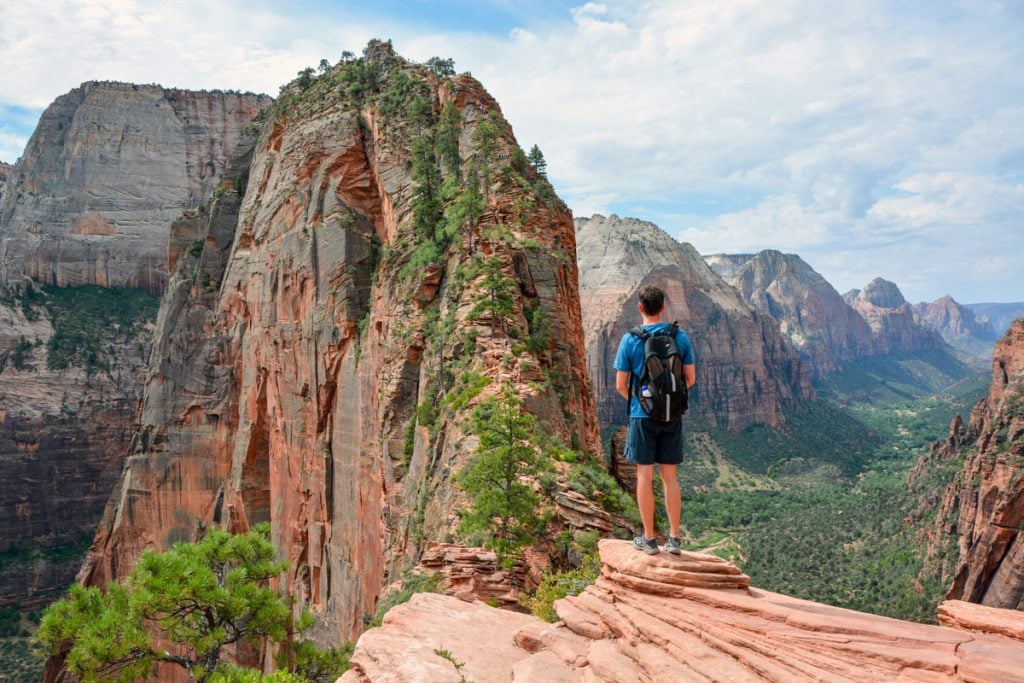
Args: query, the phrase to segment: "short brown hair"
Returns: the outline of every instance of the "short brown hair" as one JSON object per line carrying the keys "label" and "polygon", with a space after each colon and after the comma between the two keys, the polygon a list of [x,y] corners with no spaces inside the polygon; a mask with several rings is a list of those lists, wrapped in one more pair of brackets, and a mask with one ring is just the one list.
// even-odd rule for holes
{"label": "short brown hair", "polygon": [[661,312],[664,306],[665,294],[661,289],[653,286],[644,286],[639,293],[639,300],[645,314],[652,316],[656,315]]}

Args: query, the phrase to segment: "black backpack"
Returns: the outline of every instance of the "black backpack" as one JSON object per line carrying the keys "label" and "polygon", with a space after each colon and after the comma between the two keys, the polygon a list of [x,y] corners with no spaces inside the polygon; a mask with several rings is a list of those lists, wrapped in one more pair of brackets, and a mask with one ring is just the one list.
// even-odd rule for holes
{"label": "black backpack", "polygon": [[688,390],[683,369],[683,361],[676,340],[679,325],[674,321],[668,328],[649,334],[641,325],[629,331],[644,343],[644,371],[638,382],[630,372],[630,393],[636,395],[643,410],[651,419],[662,422],[670,422],[684,414],[688,407]]}

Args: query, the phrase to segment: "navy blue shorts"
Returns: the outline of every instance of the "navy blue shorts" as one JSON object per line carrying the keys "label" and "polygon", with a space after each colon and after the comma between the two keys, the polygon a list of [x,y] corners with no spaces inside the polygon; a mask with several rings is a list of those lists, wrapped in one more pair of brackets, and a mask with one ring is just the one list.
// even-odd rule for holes
{"label": "navy blue shorts", "polygon": [[625,453],[629,461],[640,465],[662,464],[677,465],[683,462],[683,435],[681,418],[667,423],[645,418],[631,418],[629,422]]}

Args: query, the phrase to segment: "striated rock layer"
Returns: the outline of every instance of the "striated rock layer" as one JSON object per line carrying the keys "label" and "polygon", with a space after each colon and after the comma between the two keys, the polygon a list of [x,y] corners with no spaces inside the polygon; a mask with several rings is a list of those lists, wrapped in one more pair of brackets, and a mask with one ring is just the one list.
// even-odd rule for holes
{"label": "striated rock layer", "polygon": [[353,667],[339,680],[345,683],[420,681],[531,681],[566,682],[627,681],[821,681],[935,680],[1024,681],[1024,641],[1010,636],[1018,624],[1013,615],[1000,619],[997,610],[970,622],[975,631],[917,624],[828,606],[749,588],[749,580],[730,564],[714,556],[691,553],[650,556],[635,551],[628,542],[604,540],[599,543],[603,569],[596,583],[578,595],[554,603],[561,621],[555,624],[446,596],[420,594],[389,612],[381,628],[370,630],[360,638],[351,659]]}
{"label": "striated rock layer", "polygon": [[876,346],[871,329],[865,320],[845,302],[841,296],[828,282],[797,255],[767,250],[751,255],[737,255],[717,254],[704,257],[712,269],[738,290],[745,301],[762,313],[779,321],[782,332],[808,363],[816,376],[820,377],[836,369],[838,361],[849,360],[873,354]]}
{"label": "striated rock layer", "polygon": [[271,99],[261,95],[167,89],[157,86],[107,82],[87,82],[59,98],[44,111],[23,155],[12,170],[0,209],[0,282],[16,282],[25,275],[39,282],[61,285],[133,286],[160,293],[167,280],[166,249],[169,226],[186,209],[198,207],[216,186],[244,128]]}
{"label": "striated rock layer", "polygon": [[[383,590],[433,542],[455,532],[463,500],[451,477],[463,466],[478,442],[463,429],[475,403],[509,383],[552,436],[596,455],[601,447],[588,378],[579,361],[583,354],[572,216],[533,169],[518,161],[516,142],[495,101],[468,75],[443,79],[394,55],[389,44],[372,42],[362,59],[340,64],[307,86],[294,82],[269,113],[250,155],[240,154],[207,215],[185,216],[173,230],[175,269],[162,303],[135,442],[80,578],[97,585],[125,575],[143,550],[194,537],[208,524],[240,531],[267,519],[290,567],[281,587],[319,615],[318,638],[331,644],[356,636]],[[457,169],[433,160],[425,144],[439,129],[440,111],[453,112],[464,197],[473,181],[481,188],[480,215],[455,223],[450,247],[430,256],[430,228],[416,228],[415,200],[431,196],[429,182],[452,181]],[[479,301],[496,299],[500,288],[511,302],[500,312],[480,312]],[[546,323],[528,348],[519,340],[532,327],[527,315]],[[470,390],[471,372],[484,379],[482,394]],[[498,273],[485,282],[486,264]]]}
{"label": "striated rock layer", "polygon": [[603,429],[625,422],[626,403],[615,391],[614,357],[623,334],[641,322],[636,307],[638,290],[647,284],[661,287],[667,294],[667,319],[678,320],[693,341],[697,370],[697,382],[691,396],[691,415],[714,425],[737,430],[758,423],[776,427],[783,425],[783,411],[812,396],[807,373],[789,343],[780,335],[777,322],[757,312],[707,266],[692,245],[680,243],[653,224],[635,219],[597,216],[576,219],[580,276],[588,364]]}
{"label": "striated rock layer", "polygon": [[966,601],[994,607],[1024,610],[1024,541],[1021,530],[1024,520],[1024,321],[1018,320],[995,347],[992,366],[992,382],[989,395],[974,407],[967,425],[958,417],[953,420],[948,440],[933,445],[931,453],[919,462],[911,476],[920,476],[943,463],[963,462],[953,481],[937,503],[939,509],[929,544],[934,554],[951,531],[958,539],[959,559],[947,598]]}

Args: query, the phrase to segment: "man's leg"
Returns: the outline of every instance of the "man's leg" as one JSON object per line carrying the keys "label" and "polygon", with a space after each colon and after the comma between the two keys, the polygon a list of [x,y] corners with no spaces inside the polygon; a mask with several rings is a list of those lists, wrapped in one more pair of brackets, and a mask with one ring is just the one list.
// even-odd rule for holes
{"label": "man's leg", "polygon": [[[681,494],[677,477],[677,465],[660,464],[659,468],[664,490],[666,510],[670,528],[670,536],[676,538],[680,537],[681,498]],[[653,499],[652,501],[652,513],[653,511]]]}
{"label": "man's leg", "polygon": [[644,529],[644,535],[647,540],[655,538],[653,481],[654,471],[654,465],[642,465],[638,464],[636,470],[637,481],[636,490],[637,501]]}

